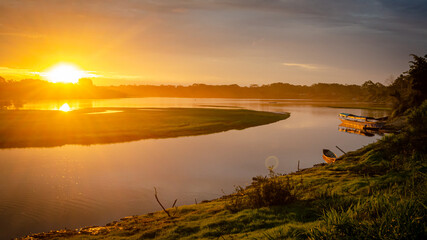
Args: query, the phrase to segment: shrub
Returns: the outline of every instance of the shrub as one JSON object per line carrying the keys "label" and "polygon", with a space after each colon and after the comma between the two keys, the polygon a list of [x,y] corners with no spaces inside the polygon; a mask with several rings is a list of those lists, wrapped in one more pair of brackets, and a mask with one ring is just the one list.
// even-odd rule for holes
{"label": "shrub", "polygon": [[249,208],[257,208],[288,204],[296,200],[297,188],[295,182],[290,180],[289,176],[282,177],[271,171],[269,177],[260,176],[254,177],[252,184],[248,188],[244,189],[242,187],[238,186],[233,196],[226,205],[227,209],[234,212]]}

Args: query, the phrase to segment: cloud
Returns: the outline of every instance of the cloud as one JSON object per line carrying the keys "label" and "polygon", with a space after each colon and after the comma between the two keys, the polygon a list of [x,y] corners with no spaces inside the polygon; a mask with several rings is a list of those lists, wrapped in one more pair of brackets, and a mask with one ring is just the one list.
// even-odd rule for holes
{"label": "cloud", "polygon": [[86,73],[91,74],[93,77],[101,79],[120,80],[139,80],[146,79],[149,77],[147,76],[140,75],[136,75],[122,74],[117,72],[113,72],[95,71],[86,71]]}
{"label": "cloud", "polygon": [[0,32],[0,36],[4,36],[21,37],[34,39],[39,38],[46,38],[46,35],[39,34],[27,33],[11,32]]}
{"label": "cloud", "polygon": [[[427,32],[427,0],[316,0],[164,0],[160,1],[144,0],[78,0],[68,1],[46,0],[42,1],[24,0],[0,0],[0,52],[8,58],[0,59],[0,65],[18,64],[22,66],[31,66],[33,62],[48,65],[47,61],[64,56],[102,71],[118,71],[117,78],[138,79],[148,76],[180,75],[182,79],[194,79],[198,76],[216,75],[217,69],[224,69],[221,78],[242,81],[281,81],[283,69],[300,69],[292,73],[299,76],[287,76],[288,79],[304,79],[303,74],[310,75],[310,71],[316,72],[316,79],[311,75],[308,81],[323,81],[337,78],[336,69],[351,69],[361,75],[353,75],[345,81],[359,81],[397,74],[406,68],[409,53],[425,55]],[[129,73],[136,76],[121,75]],[[102,76],[110,77],[107,73]]]}
{"label": "cloud", "polygon": [[13,68],[2,66],[0,66],[0,76],[11,79],[16,80],[24,79],[29,78],[40,78],[40,74],[39,76],[38,73],[33,72],[29,69],[21,68]]}
{"label": "cloud", "polygon": [[147,78],[145,76],[137,75],[126,75],[115,73],[104,73],[100,75],[97,76],[101,78],[112,79],[116,79],[133,80],[143,79]]}
{"label": "cloud", "polygon": [[29,69],[19,68],[13,68],[2,66],[0,66],[0,74],[29,74],[30,72],[30,70]]}
{"label": "cloud", "polygon": [[40,13],[50,12],[63,14],[73,12],[82,15],[119,16],[125,18],[139,18],[154,13],[169,13],[173,15],[177,13],[190,13],[194,11],[231,11],[250,14],[255,12],[268,14],[279,13],[282,19],[296,18],[303,19],[315,24],[340,25],[356,25],[376,29],[382,26],[385,30],[409,28],[423,30],[427,20],[427,2],[423,0],[361,0],[357,1],[351,0],[342,0],[338,1],[332,0],[315,1],[309,0],[212,0],[166,0],[162,1],[142,0],[95,0],[89,1],[85,0],[65,1],[47,0],[42,2],[25,0],[18,1],[10,0],[3,0],[0,4],[0,8],[5,12],[14,10],[20,12],[27,10]]}
{"label": "cloud", "polygon": [[289,67],[294,67],[301,68],[307,70],[318,70],[326,68],[318,65],[310,64],[293,63],[282,63],[282,65]]}
{"label": "cloud", "polygon": [[[15,80],[19,80],[27,78],[42,78],[46,77],[46,72],[39,72],[33,71],[29,69],[23,68],[15,68],[0,66],[0,75]],[[113,72],[107,72],[87,71],[81,71],[84,76],[81,77],[92,78],[115,80],[140,80],[147,79],[147,76],[137,75],[125,75]]]}

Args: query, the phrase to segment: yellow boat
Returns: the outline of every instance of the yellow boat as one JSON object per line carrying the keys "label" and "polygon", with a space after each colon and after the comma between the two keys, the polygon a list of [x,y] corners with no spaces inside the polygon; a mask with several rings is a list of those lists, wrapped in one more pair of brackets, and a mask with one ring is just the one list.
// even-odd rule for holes
{"label": "yellow boat", "polygon": [[339,116],[340,120],[344,123],[349,125],[353,125],[353,128],[358,128],[354,126],[358,126],[362,128],[378,129],[383,127],[387,118],[388,117],[378,118],[368,117],[364,116],[360,116],[347,113],[340,113]]}
{"label": "yellow boat", "polygon": [[336,161],[337,157],[331,150],[327,149],[323,149],[323,158],[325,161],[325,162],[329,164],[334,162]]}

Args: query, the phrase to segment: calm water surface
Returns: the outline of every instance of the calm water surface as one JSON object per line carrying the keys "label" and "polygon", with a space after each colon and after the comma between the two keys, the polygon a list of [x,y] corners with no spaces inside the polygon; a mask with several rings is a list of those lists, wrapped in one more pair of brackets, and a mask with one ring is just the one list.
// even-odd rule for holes
{"label": "calm water surface", "polygon": [[[388,115],[386,111],[369,111],[357,109],[341,109],[320,107],[315,104],[293,100],[241,100],[219,99],[142,98],[142,99],[87,100],[67,102],[72,109],[92,107],[210,107],[217,106],[240,107],[258,110],[292,113],[290,118],[268,125],[201,136],[151,140],[145,140],[123,143],[86,146],[72,145],[50,148],[0,149],[0,240],[53,229],[100,225],[131,215],[136,215],[161,210],[155,200],[153,187],[157,187],[160,199],[169,207],[176,198],[179,205],[191,204],[197,201],[213,199],[232,192],[235,185],[248,185],[254,175],[267,175],[266,159],[272,156],[277,157],[278,161],[275,171],[282,173],[287,173],[297,170],[298,160],[302,169],[323,162],[321,154],[323,148],[328,148],[339,154],[336,145],[347,151],[354,150],[377,140],[380,136],[368,137],[338,131],[339,120],[336,115],[341,112],[378,116]],[[66,102],[39,102],[18,106],[22,109],[57,109]]]}

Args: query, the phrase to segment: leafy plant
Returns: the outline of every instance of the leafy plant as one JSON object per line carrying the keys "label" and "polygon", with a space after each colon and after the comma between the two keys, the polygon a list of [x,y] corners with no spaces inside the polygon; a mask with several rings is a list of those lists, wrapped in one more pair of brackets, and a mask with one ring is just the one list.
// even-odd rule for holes
{"label": "leafy plant", "polygon": [[283,177],[275,173],[270,168],[270,172],[269,176],[260,176],[254,177],[251,185],[245,189],[240,186],[236,187],[235,193],[226,206],[229,211],[236,212],[248,208],[257,208],[289,204],[297,199],[296,197],[298,190],[296,182],[290,180],[289,176]]}

